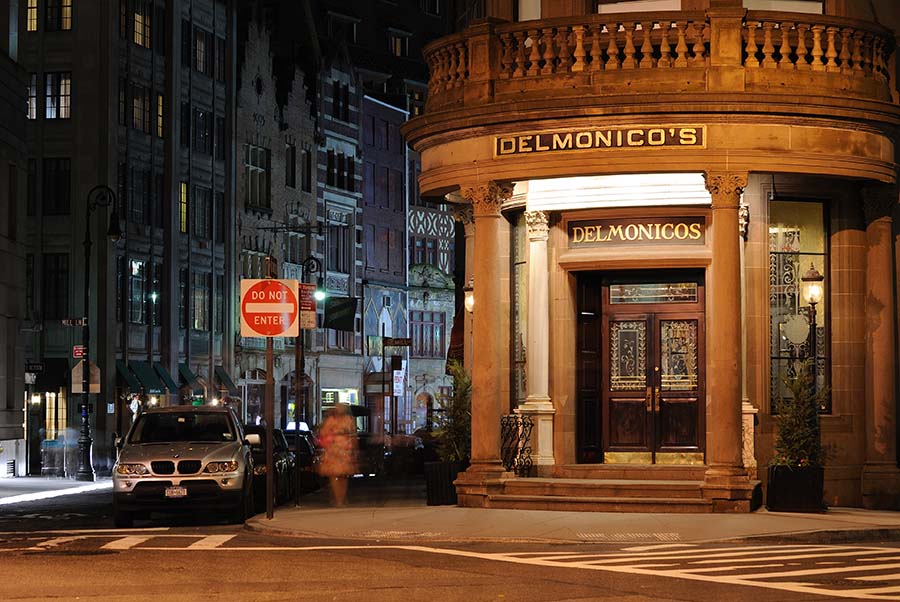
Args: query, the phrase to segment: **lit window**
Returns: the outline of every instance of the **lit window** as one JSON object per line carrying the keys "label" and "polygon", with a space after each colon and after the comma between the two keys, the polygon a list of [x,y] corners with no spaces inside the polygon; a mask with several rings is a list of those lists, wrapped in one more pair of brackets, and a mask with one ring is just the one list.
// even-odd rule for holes
{"label": "lit window", "polygon": [[71,85],[71,75],[69,72],[45,73],[45,88],[46,92],[45,103],[45,117],[48,119],[66,119],[70,118]]}
{"label": "lit window", "polygon": [[409,38],[408,34],[391,31],[388,33],[389,51],[396,57],[404,57],[408,56],[408,42]]}
{"label": "lit window", "polygon": [[145,0],[139,0],[134,3],[133,24],[133,40],[135,44],[148,48],[151,46],[151,8],[150,3]]}
{"label": "lit window", "polygon": [[37,0],[28,0],[27,4],[26,21],[26,28],[28,32],[35,32],[38,28],[38,11]]}
{"label": "lit window", "polygon": [[163,95],[158,93],[157,96],[157,135],[160,139],[164,136],[163,131],[164,121],[163,117],[164,113],[164,99]]}
{"label": "lit window", "polygon": [[[67,31],[72,29],[72,0],[47,0],[45,7],[45,31]],[[29,11],[30,9],[30,1],[29,3]]]}
{"label": "lit window", "polygon": [[189,195],[187,182],[181,182],[180,187],[179,212],[180,230],[181,233],[188,233],[188,201]]}

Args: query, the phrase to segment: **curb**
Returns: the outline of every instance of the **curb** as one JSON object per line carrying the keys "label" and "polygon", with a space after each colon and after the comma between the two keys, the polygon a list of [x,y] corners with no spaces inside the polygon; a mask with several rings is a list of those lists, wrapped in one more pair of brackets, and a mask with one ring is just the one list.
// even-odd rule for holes
{"label": "curb", "polygon": [[846,543],[900,542],[900,528],[873,528],[869,529],[838,529],[766,535],[717,540],[716,541],[759,543],[839,544]]}

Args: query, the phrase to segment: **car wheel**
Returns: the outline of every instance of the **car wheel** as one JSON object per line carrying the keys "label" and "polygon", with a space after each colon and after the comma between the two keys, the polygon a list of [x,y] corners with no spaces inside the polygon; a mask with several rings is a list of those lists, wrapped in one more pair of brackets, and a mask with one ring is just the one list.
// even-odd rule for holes
{"label": "car wheel", "polygon": [[133,522],[134,518],[132,513],[115,509],[114,508],[113,515],[113,519],[114,525],[118,528],[130,528],[133,526]]}
{"label": "car wheel", "polygon": [[[243,494],[232,514],[231,521],[234,524],[242,524],[247,519],[253,516],[255,511],[253,489],[252,485],[245,484]],[[245,483],[250,482],[249,477],[245,479]]]}

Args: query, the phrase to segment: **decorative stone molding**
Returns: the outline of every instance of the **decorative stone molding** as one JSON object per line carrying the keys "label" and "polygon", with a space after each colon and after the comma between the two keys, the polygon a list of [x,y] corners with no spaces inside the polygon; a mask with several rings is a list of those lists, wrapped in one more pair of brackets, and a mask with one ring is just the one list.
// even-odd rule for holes
{"label": "decorative stone molding", "polygon": [[739,233],[745,242],[748,238],[749,233],[750,213],[749,204],[741,203],[738,214],[739,224]]}
{"label": "decorative stone molding", "polygon": [[512,196],[513,190],[513,186],[506,184],[499,184],[493,180],[486,183],[473,186],[466,186],[461,189],[463,197],[472,204],[475,217],[499,217],[501,214],[501,206]]}
{"label": "decorative stone molding", "polygon": [[529,239],[533,241],[546,241],[549,236],[549,213],[545,211],[526,211],[524,215],[528,231]]}
{"label": "decorative stone molding", "polygon": [[739,206],[740,197],[749,180],[746,173],[722,173],[706,172],[704,175],[705,185],[712,197],[712,203],[714,207],[723,205],[735,208]]}
{"label": "decorative stone molding", "polygon": [[473,207],[468,204],[457,204],[453,206],[454,220],[467,226],[474,223],[474,216]]}
{"label": "decorative stone molding", "polygon": [[898,203],[898,194],[897,187],[892,185],[877,185],[864,188],[862,192],[863,208],[865,219],[867,224],[882,218],[891,218],[894,208]]}

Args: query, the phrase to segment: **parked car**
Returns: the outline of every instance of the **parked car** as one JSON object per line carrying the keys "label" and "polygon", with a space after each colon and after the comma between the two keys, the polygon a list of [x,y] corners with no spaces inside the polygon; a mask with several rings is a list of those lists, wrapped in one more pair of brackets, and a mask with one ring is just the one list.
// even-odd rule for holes
{"label": "parked car", "polygon": [[[283,432],[279,429],[274,429],[273,446],[274,486],[274,504],[277,505],[293,498],[294,492],[296,458],[292,448],[289,448]],[[246,435],[258,435],[250,440],[254,443],[251,447],[254,465],[253,487],[258,510],[265,509],[266,476],[267,472],[266,459],[266,429],[264,425],[244,425]]]}
{"label": "parked car", "polygon": [[232,409],[213,406],[174,406],[143,411],[124,438],[117,438],[118,458],[113,470],[113,514],[116,527],[131,527],[136,512],[145,515],[153,511],[198,510],[227,511],[232,522],[242,522],[253,513],[253,462],[249,443]]}
{"label": "parked car", "polygon": [[[315,491],[324,484],[324,479],[318,474],[318,466],[320,458],[320,451],[316,444],[315,438],[308,428],[303,428],[302,422],[299,432],[293,429],[285,431],[286,442],[291,450],[296,450],[296,441],[295,437],[299,435],[300,439],[299,461],[301,476],[300,488],[301,492]],[[296,483],[296,474],[293,479]]]}

